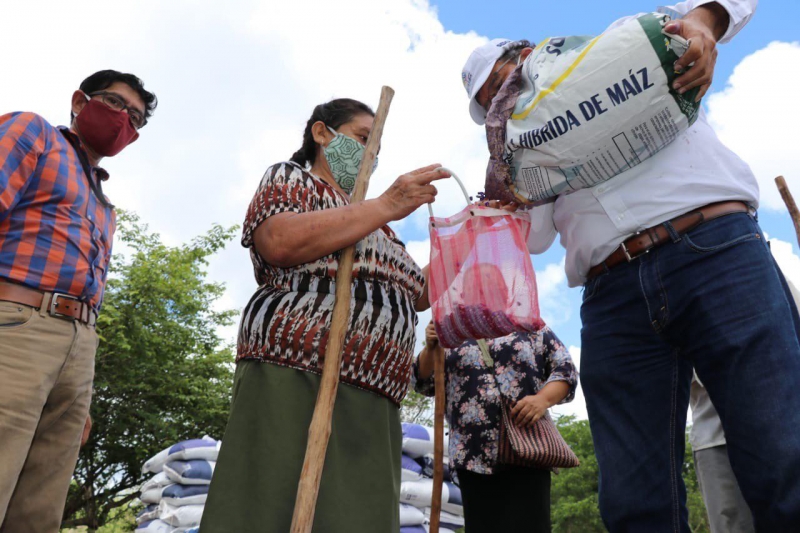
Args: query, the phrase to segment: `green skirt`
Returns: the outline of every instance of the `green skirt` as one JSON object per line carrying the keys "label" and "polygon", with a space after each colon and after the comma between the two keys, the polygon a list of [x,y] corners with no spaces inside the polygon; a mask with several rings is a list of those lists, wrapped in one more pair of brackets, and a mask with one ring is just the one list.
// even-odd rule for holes
{"label": "green skirt", "polygon": [[[319,375],[273,364],[244,360],[237,364],[234,383],[232,408],[202,519],[201,533],[289,533],[298,484],[306,448],[308,431],[320,382]],[[399,410],[390,400],[346,384],[340,384],[335,405],[332,428],[314,519],[313,533],[394,533],[399,531],[400,464],[402,436]]]}

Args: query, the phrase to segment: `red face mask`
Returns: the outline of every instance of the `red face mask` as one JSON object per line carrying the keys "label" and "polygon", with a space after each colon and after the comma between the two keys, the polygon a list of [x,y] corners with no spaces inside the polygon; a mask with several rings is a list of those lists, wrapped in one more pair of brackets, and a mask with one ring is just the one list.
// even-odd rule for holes
{"label": "red face mask", "polygon": [[82,137],[83,141],[87,144],[100,156],[111,157],[121,152],[124,148],[138,139],[139,135],[131,123],[127,112],[114,110],[98,100],[90,99],[76,118],[76,126]]}

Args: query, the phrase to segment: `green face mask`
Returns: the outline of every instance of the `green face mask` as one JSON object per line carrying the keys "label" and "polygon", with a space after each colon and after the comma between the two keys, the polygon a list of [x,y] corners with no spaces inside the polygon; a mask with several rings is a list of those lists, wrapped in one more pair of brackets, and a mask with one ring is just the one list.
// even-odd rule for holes
{"label": "green face mask", "polygon": [[[323,153],[327,161],[334,178],[337,183],[348,195],[352,193],[356,180],[359,168],[363,159],[365,149],[364,145],[353,139],[328,127],[328,128],[335,136],[328,145],[323,148]],[[372,171],[376,169],[378,162],[377,156]]]}

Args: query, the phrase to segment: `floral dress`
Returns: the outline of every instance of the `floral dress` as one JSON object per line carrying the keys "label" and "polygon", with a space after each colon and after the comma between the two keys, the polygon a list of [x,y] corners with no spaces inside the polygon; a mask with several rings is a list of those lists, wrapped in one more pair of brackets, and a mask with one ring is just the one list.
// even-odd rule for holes
{"label": "floral dress", "polygon": [[[546,383],[565,380],[569,386],[569,394],[559,403],[569,403],[574,397],[579,376],[567,349],[550,329],[546,327],[536,334],[516,333],[500,338],[486,341],[495,367],[487,367],[476,341],[467,341],[458,348],[446,350],[445,369],[447,418],[450,431],[449,440],[449,454],[452,468],[458,468],[482,474],[491,474],[498,463],[498,446],[502,417],[502,402],[513,403],[528,395],[536,394]],[[420,379],[418,361],[414,361],[412,381],[417,392],[429,396],[434,395],[434,378]]]}

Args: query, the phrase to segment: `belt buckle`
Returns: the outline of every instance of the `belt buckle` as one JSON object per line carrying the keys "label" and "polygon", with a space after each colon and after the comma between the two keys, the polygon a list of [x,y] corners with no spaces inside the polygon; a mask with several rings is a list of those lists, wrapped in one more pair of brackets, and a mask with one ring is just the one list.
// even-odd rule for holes
{"label": "belt buckle", "polygon": [[[631,255],[626,245],[625,240],[619,245],[626,259],[629,263],[643,255],[647,254],[650,250],[650,248],[647,248],[643,251],[635,255]],[[643,232],[635,232],[634,236],[640,235]]]}
{"label": "belt buckle", "polygon": [[[62,298],[75,301],[76,302],[82,303],[80,299],[76,297],[67,294],[61,293],[52,293],[51,300],[48,307],[48,313],[54,317],[75,320],[75,317],[59,312],[55,309],[58,303],[59,298]],[[79,315],[83,314],[79,311]]]}

